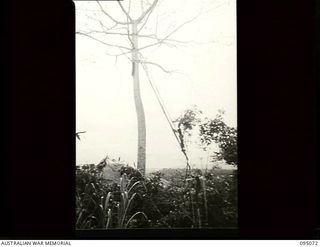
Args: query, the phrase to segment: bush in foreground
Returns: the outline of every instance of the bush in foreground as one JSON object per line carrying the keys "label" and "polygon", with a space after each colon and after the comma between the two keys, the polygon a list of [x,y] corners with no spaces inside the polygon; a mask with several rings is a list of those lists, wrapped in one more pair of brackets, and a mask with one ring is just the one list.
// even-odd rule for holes
{"label": "bush in foreground", "polygon": [[76,229],[137,228],[178,228],[232,227],[237,225],[237,176],[236,171],[212,170],[204,174],[199,170],[194,170],[192,176],[185,178],[183,169],[168,169],[161,172],[156,172],[145,178],[134,168],[127,166],[121,167],[119,171],[121,177],[119,182],[111,182],[103,179],[103,167],[91,165],[87,166],[77,167],[77,185],[76,212],[77,218]]}

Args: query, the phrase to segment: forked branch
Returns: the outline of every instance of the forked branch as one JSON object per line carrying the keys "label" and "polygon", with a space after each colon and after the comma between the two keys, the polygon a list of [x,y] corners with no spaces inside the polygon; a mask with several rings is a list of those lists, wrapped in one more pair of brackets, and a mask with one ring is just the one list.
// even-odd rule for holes
{"label": "forked branch", "polygon": [[158,1],[159,0],[154,0],[152,4],[143,12],[137,20],[137,22],[141,22],[144,18],[149,12],[151,13],[155,7]]}
{"label": "forked branch", "polygon": [[[117,20],[114,18],[109,14],[105,11],[101,4],[98,0],[96,0],[97,4],[98,4],[100,9],[102,12],[103,13],[110,19],[117,24],[127,25],[129,23],[125,22],[124,22]],[[120,3],[119,0],[118,2]]]}
{"label": "forked branch", "polygon": [[124,8],[121,2],[119,1],[121,0],[117,0],[118,3],[122,11],[126,16],[129,21],[130,19],[130,22],[125,23],[128,24],[129,24],[133,22],[133,21],[129,14]]}

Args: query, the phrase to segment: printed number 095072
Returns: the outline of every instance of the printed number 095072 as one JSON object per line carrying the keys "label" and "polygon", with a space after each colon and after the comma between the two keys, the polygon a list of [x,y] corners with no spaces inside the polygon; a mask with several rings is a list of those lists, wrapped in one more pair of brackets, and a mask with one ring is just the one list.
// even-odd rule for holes
{"label": "printed number 095072", "polygon": [[318,246],[318,241],[300,241],[300,245],[303,246]]}

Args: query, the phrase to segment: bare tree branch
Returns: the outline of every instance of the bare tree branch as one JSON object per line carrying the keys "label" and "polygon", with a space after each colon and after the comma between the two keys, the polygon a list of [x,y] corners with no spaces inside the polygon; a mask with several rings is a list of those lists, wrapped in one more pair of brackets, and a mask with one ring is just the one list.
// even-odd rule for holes
{"label": "bare tree branch", "polygon": [[115,47],[128,50],[131,50],[131,48],[126,47],[119,45],[114,44],[110,44],[96,38],[89,34],[80,32],[76,32],[76,34],[82,35],[90,38],[100,43],[111,47]]}
{"label": "bare tree branch", "polygon": [[[101,20],[97,19],[98,18],[93,18],[93,17],[86,14],[85,15],[87,18],[97,22],[100,24],[101,29],[105,30],[109,30],[109,28],[104,25]],[[114,27],[119,24],[115,23],[114,26],[113,25],[110,29],[114,28]]]}
{"label": "bare tree branch", "polygon": [[120,48],[118,49],[122,52],[118,53],[116,53],[112,54],[107,52],[105,52],[106,55],[111,56],[116,58],[116,61],[118,57],[125,56],[127,58],[128,58],[129,61],[132,62],[132,60],[127,54],[131,53],[129,52],[125,52]]}
{"label": "bare tree branch", "polygon": [[146,19],[142,26],[138,29],[137,33],[139,33],[141,31],[148,21],[149,18],[152,12],[151,10],[148,14]]}
{"label": "bare tree branch", "polygon": [[177,27],[167,35],[163,38],[158,41],[158,42],[144,46],[144,47],[139,48],[139,50],[145,49],[151,47],[158,45],[162,45],[160,44],[164,42],[164,41],[175,33],[179,30],[184,26],[189,23],[190,23],[199,17],[201,13],[200,13],[191,19],[183,23]]}
{"label": "bare tree branch", "polygon": [[159,68],[164,72],[167,73],[172,73],[176,71],[174,71],[168,70],[164,68],[164,67],[157,63],[153,62],[152,62],[141,60],[136,61],[142,64],[149,64],[155,66]]}
{"label": "bare tree branch", "polygon": [[123,52],[117,56],[122,56],[123,55],[131,62],[132,62],[132,58],[127,55],[129,53],[127,52],[122,51],[122,49],[119,49]]}
{"label": "bare tree branch", "polygon": [[161,69],[163,72],[171,74],[175,73],[180,74],[182,74],[182,72],[177,70],[168,70],[164,68],[164,67],[157,63],[148,61],[146,59],[140,52],[139,54],[140,60],[136,60],[143,65],[141,66],[147,68],[147,64],[155,66]]}
{"label": "bare tree branch", "polygon": [[124,8],[122,4],[119,0],[117,0],[118,3],[122,11],[126,16],[128,20],[129,20],[131,21],[126,23],[128,24],[133,22],[133,21],[129,14]]}
{"label": "bare tree branch", "polygon": [[152,12],[158,1],[159,0],[154,0],[153,2],[149,7],[149,8],[144,11],[137,20],[138,23],[142,21],[145,16],[150,12]]}
{"label": "bare tree branch", "polygon": [[[160,38],[153,34],[151,35],[137,35],[138,38],[146,38],[153,39],[158,41],[162,41],[163,45],[164,44],[177,48],[177,46],[173,44],[172,44],[168,42],[173,42],[183,44],[193,43],[200,44],[205,44],[203,41],[203,43],[192,41],[181,41],[173,39],[165,39],[165,41],[163,41],[161,40],[164,38]],[[127,33],[113,32],[97,30],[83,31],[77,31],[76,34],[90,35],[91,34],[101,34],[112,35],[127,36],[127,37],[133,47],[131,36],[133,36],[134,35],[129,33],[129,28],[128,26]]]}
{"label": "bare tree branch", "polygon": [[114,18],[106,12],[98,0],[96,0],[96,1],[99,6],[101,11],[114,22],[118,24],[126,25],[128,23],[126,22],[119,21]]}
{"label": "bare tree branch", "polygon": [[130,15],[131,7],[131,0],[129,0],[128,14]]}
{"label": "bare tree branch", "polygon": [[134,48],[134,44],[130,36],[133,34],[130,34],[130,28],[128,23],[127,30],[127,37],[129,41],[131,44],[132,48]]}
{"label": "bare tree branch", "polygon": [[146,35],[140,34],[136,36],[139,36],[137,37],[145,38],[154,39],[158,41],[162,41],[164,43],[163,39],[165,39],[165,42],[169,44],[168,41],[171,42],[182,44],[187,44],[191,43],[200,44],[206,44],[211,42],[198,42],[190,40],[191,41],[185,41],[173,39],[164,38],[156,37],[158,36],[154,34]]}
{"label": "bare tree branch", "polygon": [[[101,11],[110,19],[115,23],[111,28],[106,27],[101,21],[91,17],[88,17],[98,22],[103,30],[104,31],[95,30],[91,30],[86,32],[81,31],[77,33],[88,37],[102,44],[120,49],[121,52],[117,54],[107,54],[109,55],[117,57],[124,55],[131,61],[133,59],[129,58],[128,54],[132,52],[133,45],[132,36],[135,35],[139,38],[144,38],[153,39],[157,41],[137,49],[138,51],[152,47],[156,46],[160,46],[164,44],[170,47],[178,48],[176,44],[187,44],[192,43],[197,44],[201,44],[203,43],[192,41],[182,41],[169,38],[186,25],[192,22],[200,16],[203,12],[203,7],[196,16],[184,22],[175,28],[162,38],[158,37],[155,32],[155,34],[139,34],[139,33],[147,23],[151,14],[154,10],[156,5],[161,1],[155,0],[151,3],[148,1],[140,0],[141,5],[142,13],[138,19],[134,20],[130,15],[131,4],[131,0],[129,0],[129,7],[127,12],[119,0],[117,1],[122,11],[125,15],[127,19],[126,22],[117,20],[107,13],[102,6],[98,0],[96,0],[97,4],[98,4]],[[128,39],[132,47],[130,48],[115,44],[111,44],[103,41],[90,34],[101,34],[127,36]],[[166,73],[171,73],[176,71],[170,71],[166,69],[159,64],[143,60],[137,61],[144,64],[149,64],[157,67]],[[136,34],[130,33],[130,25],[134,22],[138,23],[144,21]],[[207,9],[204,13],[211,11],[216,8],[222,5],[218,5],[208,11]],[[156,28],[156,32],[158,27],[158,20],[159,16],[157,14]],[[127,30],[123,32],[115,32],[115,30],[123,30]],[[150,6],[144,10],[144,6],[146,4]],[[117,29],[117,25],[122,25]]]}
{"label": "bare tree branch", "polygon": [[128,34],[124,33],[111,32],[105,31],[91,30],[86,32],[84,31],[77,31],[76,33],[92,34],[102,34],[113,35],[128,36],[126,35]]}
{"label": "bare tree branch", "polygon": [[[133,36],[134,35],[129,33],[129,28],[128,26],[127,33],[113,32],[103,31],[99,30],[81,31],[77,31],[76,34],[90,35],[91,34],[101,34],[112,35],[127,36],[128,39],[133,47],[131,36]],[[176,48],[178,47],[174,44],[169,43],[169,42],[173,42],[177,43],[184,44],[192,43],[194,41],[182,41],[171,39],[167,39],[161,43],[165,44],[170,47],[174,47]],[[163,40],[162,39],[153,35],[137,35],[138,38],[146,38],[153,39],[159,41]]]}
{"label": "bare tree branch", "polygon": [[155,33],[158,33],[158,26],[159,18],[159,14],[157,11],[156,24],[155,29]]}
{"label": "bare tree branch", "polygon": [[[129,22],[127,25],[127,37],[130,43],[132,48],[134,48],[134,44],[133,41],[130,36],[130,29]],[[129,1],[129,5],[128,12],[129,13],[130,13],[131,4],[131,0]],[[127,21],[128,23],[129,21],[129,14],[128,15],[127,13]],[[120,2],[119,3],[120,5]]]}

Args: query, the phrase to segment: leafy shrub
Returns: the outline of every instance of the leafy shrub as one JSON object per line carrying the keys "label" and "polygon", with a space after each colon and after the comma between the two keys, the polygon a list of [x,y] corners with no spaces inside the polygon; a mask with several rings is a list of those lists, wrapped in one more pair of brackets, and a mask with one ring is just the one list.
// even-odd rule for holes
{"label": "leafy shrub", "polygon": [[[170,226],[171,228],[178,227],[198,228],[207,227],[227,227],[236,226],[237,222],[237,181],[236,172],[224,172],[217,170],[213,170],[203,175],[201,171],[193,171],[194,175],[186,179],[184,175],[183,169],[172,172],[174,169],[167,169],[171,172],[171,175],[160,173],[153,174],[149,179],[149,183],[152,189],[148,191],[149,203],[153,202],[154,206],[147,206],[144,210],[148,215],[152,215],[152,226],[161,228]],[[163,177],[170,180],[169,186],[164,186],[160,179]],[[156,207],[159,211],[153,209]]]}
{"label": "leafy shrub", "polygon": [[227,164],[233,165],[237,165],[237,128],[229,127],[223,120],[223,112],[220,111],[217,115],[215,119],[211,120],[212,119],[206,119],[206,121],[200,124],[200,138],[201,142],[205,145],[205,148],[213,142],[218,144],[220,151],[214,153],[215,160],[225,160]]}

